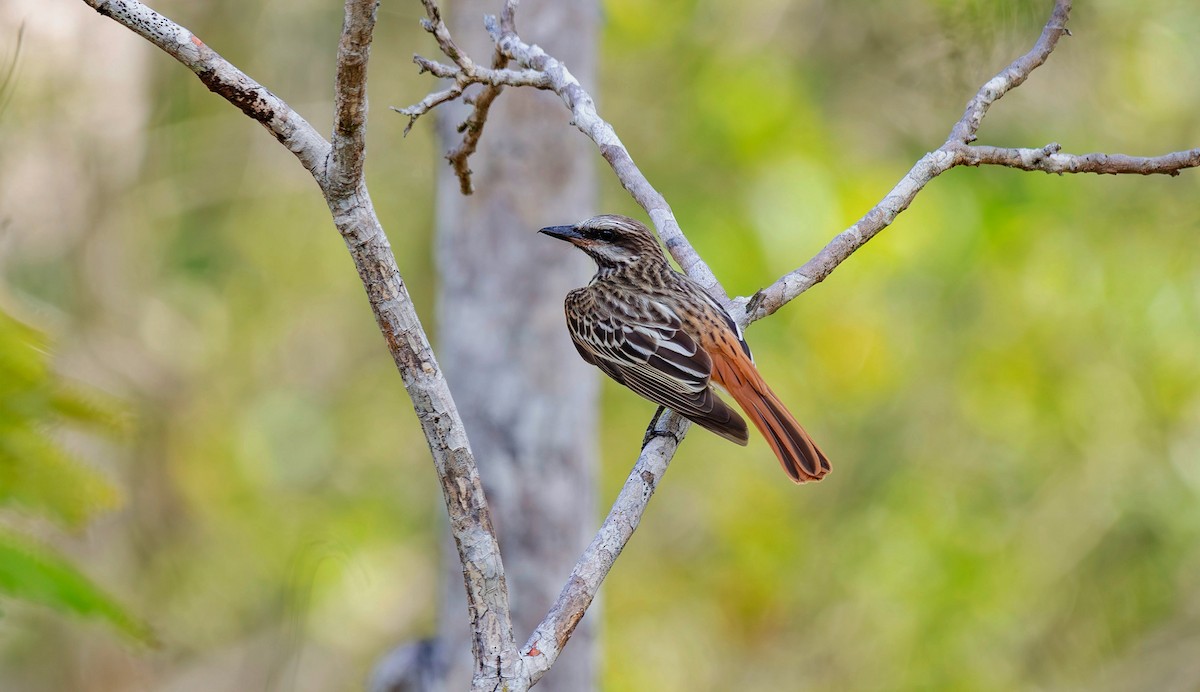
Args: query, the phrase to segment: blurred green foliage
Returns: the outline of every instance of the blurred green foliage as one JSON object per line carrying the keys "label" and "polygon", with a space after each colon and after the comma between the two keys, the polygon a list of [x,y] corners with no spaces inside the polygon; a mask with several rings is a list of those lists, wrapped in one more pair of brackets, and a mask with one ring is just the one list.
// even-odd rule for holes
{"label": "blurred green foliage", "polygon": [[[1056,177],[999,169],[958,169],[934,181],[900,218],[824,283],[748,332],[762,371],[834,461],[834,473],[818,486],[792,487],[758,439],[745,450],[699,432],[691,434],[604,590],[605,689],[1159,689],[1200,685],[1200,366],[1200,178]],[[208,689],[355,689],[373,662],[395,642],[433,630],[439,494],[418,427],[324,204],[295,158],[166,57],[72,0],[43,0],[31,9],[24,66],[0,132],[0,215],[11,249],[0,256],[4,281],[53,325],[56,366],[129,403],[136,426],[111,461],[126,504],[80,538],[55,539],[161,634],[161,653],[129,651],[107,634],[22,609],[0,624],[0,683],[27,690]],[[747,295],[798,265],[882,198],[919,156],[940,144],[976,88],[1034,41],[1050,2],[606,0],[599,105],[731,293]],[[983,143],[1151,154],[1196,146],[1200,137],[1200,7],[1180,0],[1100,0],[1075,7],[1072,31],[1045,66],[993,108],[980,134]],[[441,162],[424,121],[402,140],[405,120],[382,109],[415,101],[434,85],[409,66],[411,52],[433,50],[418,26],[419,3],[383,3],[373,57],[369,176],[377,208],[422,315],[432,324],[432,172]],[[327,131],[340,3],[210,3],[155,3]],[[624,479],[653,406],[606,384],[602,505]],[[640,214],[606,173],[604,211]],[[114,68],[91,58],[99,40]]]}
{"label": "blurred green foliage", "polygon": [[97,511],[115,506],[119,494],[105,477],[74,459],[48,433],[48,429],[63,423],[86,424],[110,429],[120,425],[112,406],[64,386],[48,369],[46,344],[39,333],[0,311],[0,505],[16,505],[25,510],[45,514],[69,526],[78,527]]}
{"label": "blurred green foliage", "polygon": [[0,532],[0,592],[11,598],[48,606],[55,610],[104,619],[132,638],[145,642],[150,641],[152,636],[147,626],[98,588],[71,563],[14,535]]}
{"label": "blurred green foliage", "polygon": [[[98,396],[68,386],[48,369],[47,346],[42,334],[0,311],[0,508],[14,509],[19,516],[40,515],[69,528],[79,528],[96,514],[117,505],[119,493],[106,477],[69,454],[55,437],[55,429],[63,425],[86,426],[109,432],[122,427],[116,407]],[[147,627],[91,582],[76,567],[49,550],[17,535],[12,529],[0,527],[0,594],[57,610],[102,618],[136,639],[149,640]]]}

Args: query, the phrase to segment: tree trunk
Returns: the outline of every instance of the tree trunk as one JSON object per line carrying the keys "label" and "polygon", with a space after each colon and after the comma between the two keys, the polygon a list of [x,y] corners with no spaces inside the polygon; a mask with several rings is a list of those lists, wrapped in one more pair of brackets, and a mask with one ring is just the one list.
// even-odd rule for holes
{"label": "tree trunk", "polygon": [[[563,122],[569,116],[555,95],[524,89],[508,89],[494,103],[478,151],[470,160],[476,192],[470,196],[461,195],[458,179],[447,165],[439,168],[437,213],[438,303],[438,351],[478,461],[504,559],[517,642],[523,641],[548,610],[595,528],[594,489],[598,379],[580,360],[566,334],[562,302],[567,291],[581,284],[590,273],[587,258],[535,233],[540,227],[574,222],[595,212],[595,156],[586,139]],[[523,4],[517,20],[524,35],[561,57],[584,83],[593,83],[597,5],[593,0],[543,2]],[[467,689],[470,669],[462,572],[453,548],[446,547],[439,632],[449,669],[446,690]],[[594,615],[576,630],[569,649],[540,684],[541,688],[577,692],[595,688]],[[450,29],[469,55],[490,56],[493,50],[482,25],[482,15],[500,10],[497,0],[465,0],[454,4]],[[467,106],[439,110],[440,149],[449,150],[462,139],[456,128],[469,112]]]}

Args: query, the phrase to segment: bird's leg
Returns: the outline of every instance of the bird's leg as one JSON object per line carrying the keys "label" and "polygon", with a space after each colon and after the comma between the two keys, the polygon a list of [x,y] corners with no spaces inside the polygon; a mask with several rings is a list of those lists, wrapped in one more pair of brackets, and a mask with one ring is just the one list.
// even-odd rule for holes
{"label": "bird's leg", "polygon": [[667,409],[663,405],[659,405],[646,430],[642,443],[641,448],[645,448],[654,437],[669,437],[676,438],[673,434],[668,431],[663,431],[656,429],[660,419]]}

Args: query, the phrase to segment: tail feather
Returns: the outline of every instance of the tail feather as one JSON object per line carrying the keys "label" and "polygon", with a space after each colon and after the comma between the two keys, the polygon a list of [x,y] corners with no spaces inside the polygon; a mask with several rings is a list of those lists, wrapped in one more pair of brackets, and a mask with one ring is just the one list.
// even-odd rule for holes
{"label": "tail feather", "polygon": [[830,470],[829,460],[764,382],[759,400],[750,402],[758,415],[751,415],[751,420],[762,433],[778,457],[784,469],[795,483],[821,480]]}
{"label": "tail feather", "polygon": [[737,402],[774,451],[785,471],[795,483],[801,483],[821,480],[830,470],[829,461],[757,372],[747,358],[744,363],[733,363],[728,359],[720,359],[724,362],[714,362],[714,376]]}

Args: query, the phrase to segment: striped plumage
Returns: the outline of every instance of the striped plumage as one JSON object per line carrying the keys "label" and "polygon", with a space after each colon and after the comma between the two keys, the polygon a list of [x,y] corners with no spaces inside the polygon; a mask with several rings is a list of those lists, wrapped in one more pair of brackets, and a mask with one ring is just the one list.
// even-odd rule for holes
{"label": "striped plumage", "polygon": [[749,437],[744,419],[716,395],[710,384],[718,384],[736,400],[775,452],[788,476],[796,483],[819,480],[829,471],[829,462],[760,376],[739,328],[723,307],[696,282],[672,269],[650,230],[634,219],[616,215],[600,215],[576,225],[544,228],[540,232],[571,242],[596,260],[598,271],[588,286],[569,292],[564,306],[571,338],[583,358],[646,399],[669,408],[722,437],[745,446]]}

